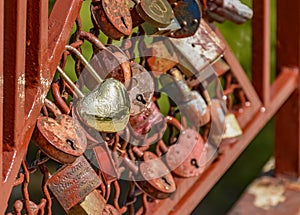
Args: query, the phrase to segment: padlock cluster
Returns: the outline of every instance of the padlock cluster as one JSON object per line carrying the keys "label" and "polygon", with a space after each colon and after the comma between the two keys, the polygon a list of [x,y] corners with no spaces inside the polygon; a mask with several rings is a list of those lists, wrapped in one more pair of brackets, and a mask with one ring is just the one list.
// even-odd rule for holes
{"label": "padlock cluster", "polygon": [[[29,164],[24,160],[22,167],[22,172],[15,185],[23,184],[24,201],[17,200],[14,205],[14,213],[19,214],[24,210],[29,214],[51,214],[53,197],[67,214],[135,214],[139,207],[143,214],[147,213],[148,203],[158,199],[166,199],[176,192],[176,178],[199,177],[221,152],[222,144],[234,143],[242,133],[235,114],[250,105],[242,89],[223,56],[225,46],[222,39],[212,29],[213,21],[223,21],[227,19],[241,24],[252,17],[252,10],[238,1],[220,0],[204,0],[200,2],[196,0],[136,0],[132,1],[118,0],[93,0],[90,5],[91,18],[94,26],[89,32],[83,31],[80,16],[76,21],[76,29],[65,48],[48,96],[44,101],[44,106],[37,121],[32,141],[38,149],[35,162]],[[28,188],[30,174],[38,170],[43,174],[42,192],[45,195],[38,206],[29,199]],[[65,71],[69,56],[75,60],[74,70],[68,72],[76,76],[75,83]],[[94,55],[89,59],[84,57],[82,45],[86,42],[92,45]],[[106,45],[99,40],[99,34],[104,34],[108,39]],[[53,171],[53,164],[57,165]]]}

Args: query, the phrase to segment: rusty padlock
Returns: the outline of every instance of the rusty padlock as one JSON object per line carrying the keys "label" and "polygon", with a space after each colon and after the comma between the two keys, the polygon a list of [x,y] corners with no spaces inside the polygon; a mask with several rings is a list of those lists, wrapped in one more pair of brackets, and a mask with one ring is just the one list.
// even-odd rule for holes
{"label": "rusty padlock", "polygon": [[130,35],[132,30],[132,21],[129,9],[127,8],[125,0],[115,0],[111,1],[107,0],[93,0],[90,6],[91,15],[94,26],[101,30],[109,37],[113,39],[119,39],[125,35]]}
{"label": "rusty padlock", "polygon": [[132,115],[136,115],[146,110],[147,107],[151,101],[154,91],[154,83],[152,78],[148,71],[142,66],[140,64],[133,62],[130,63],[132,74],[132,78],[131,78],[129,83],[125,83],[125,85],[129,86],[127,88],[131,104],[130,114]]}
{"label": "rusty padlock", "polygon": [[61,114],[63,115],[58,115],[55,119],[48,117],[42,116],[37,119],[36,129],[34,133],[33,142],[39,147],[41,151],[54,160],[61,163],[69,164],[75,161],[75,159],[82,155],[86,149],[87,143],[85,134],[80,125],[74,120],[70,116]]}
{"label": "rusty padlock", "polygon": [[194,35],[198,28],[202,17],[201,6],[197,0],[169,0],[169,2],[172,6],[176,18],[181,25],[181,29],[178,30],[170,34],[171,37],[178,38],[188,37]]}
{"label": "rusty padlock", "polygon": [[138,188],[144,192],[149,196],[155,199],[164,199],[168,197],[176,191],[176,185],[174,180],[169,170],[162,160],[153,153],[149,151],[139,152],[142,157],[143,161],[137,161],[137,165],[126,156],[123,161],[124,165],[128,168],[133,172],[133,178]]}
{"label": "rusty padlock", "polygon": [[73,207],[83,201],[85,198],[87,196],[99,186],[102,182],[98,176],[88,162],[83,156],[79,156],[73,163],[69,165],[65,165],[49,178],[47,184],[49,188],[55,197],[63,208],[67,212]]}
{"label": "rusty padlock", "polygon": [[106,204],[106,205],[102,213],[102,215],[120,215],[120,212],[113,206],[109,204]]}
{"label": "rusty padlock", "polygon": [[162,91],[166,93],[172,101],[172,105],[176,105],[180,111],[182,116],[183,116],[196,127],[200,127],[208,123],[210,119],[210,113],[209,108],[204,100],[200,94],[196,91],[191,91],[188,86],[183,79],[181,75],[179,70],[174,67],[171,71],[172,76],[165,74],[161,75],[159,79],[162,86]]}
{"label": "rusty padlock", "polygon": [[68,212],[69,215],[90,215],[103,214],[104,211],[106,206],[106,201],[103,196],[102,196],[98,190],[93,190],[92,192],[85,197],[83,201],[79,203],[70,209]]}
{"label": "rusty padlock", "polygon": [[145,21],[149,23],[154,26],[163,28],[166,27],[171,24],[171,23],[174,18],[174,13],[173,13],[171,5],[169,4],[167,0],[134,0],[130,3],[134,2],[135,6],[131,9],[131,13],[133,21],[133,26],[136,27],[136,26],[141,24]]}
{"label": "rusty padlock", "polygon": [[167,123],[172,125],[181,132],[176,143],[167,148],[163,141],[161,140],[157,143],[159,148],[165,155],[165,159],[168,166],[171,171],[175,174],[181,177],[190,177],[197,176],[203,173],[204,170],[208,161],[206,159],[206,150],[205,143],[201,135],[197,131],[190,128],[183,129],[179,121],[175,117],[166,116]]}

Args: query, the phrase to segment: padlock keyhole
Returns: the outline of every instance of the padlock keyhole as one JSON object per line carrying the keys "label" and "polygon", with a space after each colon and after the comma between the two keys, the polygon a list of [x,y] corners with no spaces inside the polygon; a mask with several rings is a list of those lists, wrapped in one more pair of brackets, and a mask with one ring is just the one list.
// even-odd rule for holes
{"label": "padlock keyhole", "polygon": [[123,24],[127,29],[128,27],[125,20],[123,16],[121,16],[121,20]]}
{"label": "padlock keyhole", "polygon": [[164,177],[162,177],[163,182],[169,186],[171,186],[171,185],[168,180]]}
{"label": "padlock keyhole", "polygon": [[66,142],[72,149],[73,150],[77,150],[77,148],[76,148],[73,140],[67,139],[66,138]]}
{"label": "padlock keyhole", "polygon": [[196,159],[192,159],[191,162],[191,163],[194,167],[199,168],[199,166]]}
{"label": "padlock keyhole", "polygon": [[147,103],[144,98],[142,94],[137,94],[136,96],[136,100],[144,104],[145,105]]}

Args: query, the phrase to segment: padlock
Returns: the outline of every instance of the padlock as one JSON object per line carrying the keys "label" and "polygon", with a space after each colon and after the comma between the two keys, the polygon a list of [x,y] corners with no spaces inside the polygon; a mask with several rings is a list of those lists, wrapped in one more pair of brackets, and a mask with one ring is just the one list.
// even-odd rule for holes
{"label": "padlock", "polygon": [[207,13],[208,16],[214,20],[218,21],[223,19],[219,19],[218,17],[221,17],[231,21],[237,24],[241,24],[252,18],[253,14],[253,11],[249,7],[242,3],[238,0],[208,0],[207,3],[207,9],[208,9],[210,13]]}
{"label": "padlock", "polygon": [[202,137],[196,130],[189,128],[183,129],[179,121],[175,117],[166,116],[167,123],[173,125],[176,129],[180,131],[178,139],[176,143],[167,148],[166,147],[162,140],[158,143],[161,150],[165,153],[164,157],[169,168],[172,172],[178,176],[183,177],[190,177],[197,176],[203,173],[203,172],[206,167],[208,161],[206,159],[206,149],[205,145],[208,145],[204,141]]}
{"label": "padlock", "polygon": [[173,68],[170,73],[174,75],[172,76],[165,74],[161,75],[159,79],[162,86],[162,91],[167,93],[167,94],[172,101],[172,105],[176,105],[179,109],[181,113],[181,116],[183,116],[191,123],[196,127],[200,127],[208,123],[210,119],[210,114],[209,107],[207,106],[205,101],[200,94],[196,91],[191,91],[181,76],[179,69]]}
{"label": "padlock", "polygon": [[171,174],[170,171],[161,159],[159,158],[153,153],[148,151],[142,153],[143,161],[138,162],[138,166],[126,156],[123,160],[124,165],[128,168],[133,172],[133,178],[138,188],[144,192],[149,196],[155,199],[164,199],[168,197],[176,191],[176,185],[174,179]]}
{"label": "padlock", "polygon": [[[136,145],[148,145],[157,141],[162,138],[163,134],[166,129],[167,124],[166,123],[164,117],[161,113],[157,107],[154,102],[149,102],[151,103],[147,106],[147,110],[137,115],[133,116],[130,117],[129,122],[127,126],[131,135],[131,138],[126,141],[129,141],[131,144]],[[124,133],[120,135],[125,139],[126,139],[126,132],[124,135]]]}
{"label": "padlock", "polygon": [[67,212],[73,207],[83,201],[85,197],[89,195],[93,191],[102,183],[101,179],[98,176],[88,162],[83,156],[79,156],[73,163],[69,165],[65,165],[54,174],[50,178],[47,182],[49,188],[55,197],[63,208]]}
{"label": "padlock", "polygon": [[102,30],[107,36],[113,39],[119,39],[125,35],[130,35],[132,30],[132,21],[129,9],[127,8],[125,0],[115,0],[111,1],[107,0],[93,0],[90,7],[92,20],[95,27]]}
{"label": "padlock", "polygon": [[223,141],[225,139],[228,141],[226,142],[233,141],[234,141],[236,137],[240,136],[243,133],[235,116],[233,113],[227,113],[225,116],[225,131],[222,137]]}
{"label": "padlock", "polygon": [[194,35],[198,28],[202,17],[201,6],[197,0],[169,0],[169,4],[170,3],[172,7],[176,18],[180,24],[182,28],[170,34],[171,37],[178,38],[188,37]]}
{"label": "padlock", "polygon": [[132,0],[135,4],[134,8],[131,9],[131,13],[133,21],[133,27],[137,27],[136,26],[141,24],[145,21],[149,23],[154,26],[164,28],[171,24],[171,23],[174,18],[174,14],[171,6],[168,2],[167,0]]}
{"label": "padlock", "polygon": [[132,77],[129,83],[124,83],[128,86],[127,88],[131,104],[130,113],[132,115],[136,115],[144,111],[145,111],[151,100],[153,96],[154,90],[154,83],[152,78],[148,71],[142,66],[141,65],[134,62],[131,62],[130,67],[131,65]]}
{"label": "padlock", "polygon": [[69,215],[91,215],[102,214],[105,208],[106,204],[106,202],[104,198],[100,193],[98,190],[93,190],[92,192],[85,197],[83,201],[79,203],[70,209],[68,212]]}
{"label": "padlock", "polygon": [[[148,64],[150,61],[150,68],[155,71],[161,72],[165,72],[168,67],[160,66],[160,59],[167,57],[167,60],[176,65],[181,71],[185,74],[186,78],[194,78],[201,82],[206,79],[206,77],[210,75],[215,71],[205,70],[208,66],[218,60],[222,55],[225,49],[225,45],[218,37],[215,33],[208,25],[204,20],[201,20],[200,24],[197,30],[194,35],[189,37],[183,38],[157,38],[155,43],[149,45],[147,48],[151,50],[155,54],[148,58],[152,60],[147,60]],[[149,56],[147,52],[150,52],[145,50],[145,56]],[[163,41],[159,43],[159,46],[156,44],[160,41]],[[153,50],[151,48],[153,44]],[[166,60],[163,60],[163,64]]]}
{"label": "padlock", "polygon": [[68,115],[58,115],[55,119],[48,117],[42,116],[38,117],[36,127],[33,138],[33,142],[39,147],[41,151],[54,160],[61,163],[69,164],[75,161],[75,159],[82,155],[86,149],[87,143],[85,134],[80,125]]}
{"label": "padlock", "polygon": [[85,65],[89,68],[88,69],[99,82],[99,86],[94,90],[90,92],[85,96],[59,66],[57,68],[61,75],[66,81],[74,90],[79,98],[79,101],[77,101],[75,110],[80,119],[80,121],[95,129],[99,131],[108,132],[114,132],[119,131],[124,129],[129,119],[130,111],[130,100],[128,94],[124,85],[120,82],[115,79],[111,78],[107,79],[103,81],[84,58]]}

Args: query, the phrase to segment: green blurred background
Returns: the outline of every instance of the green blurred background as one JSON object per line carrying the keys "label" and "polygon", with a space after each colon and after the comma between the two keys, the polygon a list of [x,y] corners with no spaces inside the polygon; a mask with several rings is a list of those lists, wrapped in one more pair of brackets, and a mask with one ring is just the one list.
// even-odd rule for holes
{"label": "green blurred background", "polygon": [[[215,186],[193,212],[193,215],[199,214],[208,215],[215,215],[226,214],[243,192],[249,183],[259,175],[263,166],[273,154],[274,138],[274,124],[272,119],[267,125],[246,149]],[[230,45],[248,76],[250,79],[251,63],[251,20],[241,25],[236,25],[230,22],[227,22],[217,25],[221,30],[224,36]],[[275,70],[275,42],[276,38],[275,19],[276,4],[275,0],[271,0],[272,13],[271,34],[271,43],[272,55],[271,63],[272,79],[274,78]],[[38,172],[32,175],[30,186],[31,196],[34,201],[39,201],[41,197],[41,192],[36,190],[40,187],[41,182],[40,179],[41,175]],[[81,17],[83,26],[83,30],[88,31],[92,26],[89,9],[90,0],[85,0],[81,12]],[[73,71],[74,65],[74,61],[69,57],[67,66],[65,69],[74,81],[76,78]],[[84,55],[89,59],[92,54],[91,44],[85,43],[82,48]],[[20,198],[21,192],[20,188],[15,188],[12,195],[9,208],[12,209],[11,204],[15,199]],[[30,154],[36,154],[36,148],[31,145],[30,148]],[[251,6],[252,0],[242,0],[242,2],[250,6]],[[54,0],[49,0],[51,10]],[[101,37],[102,42],[106,42],[106,37]]]}

